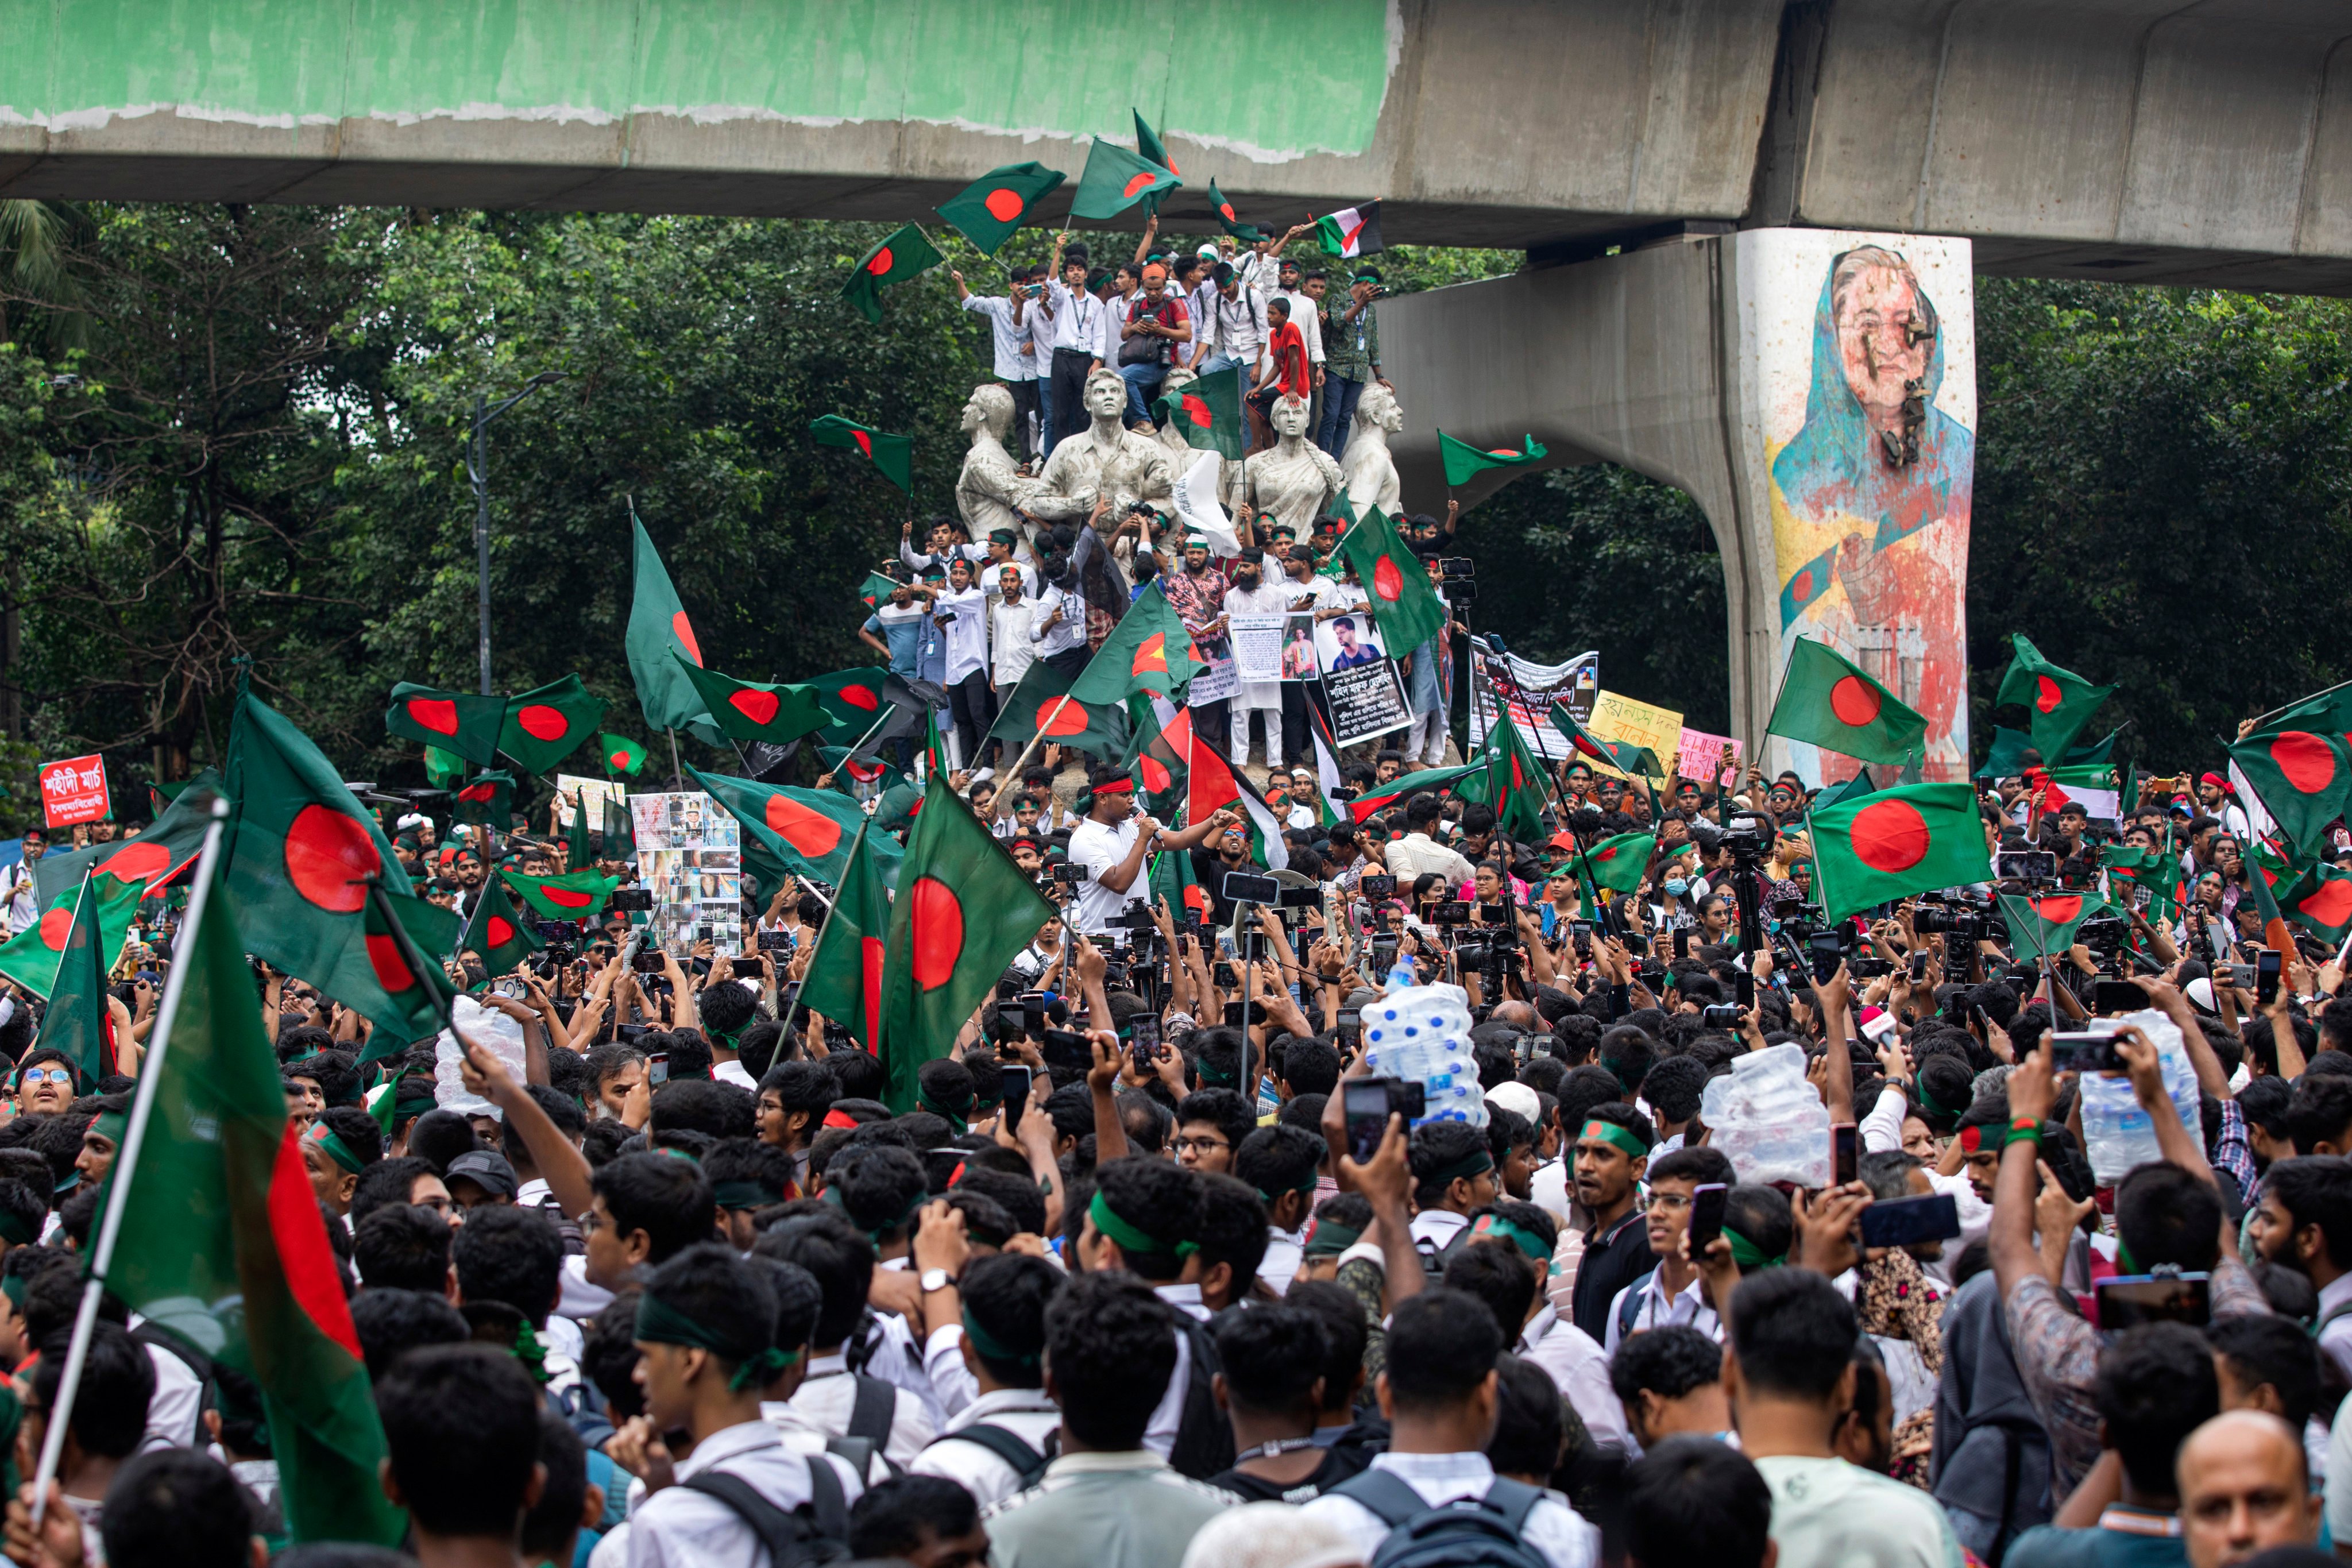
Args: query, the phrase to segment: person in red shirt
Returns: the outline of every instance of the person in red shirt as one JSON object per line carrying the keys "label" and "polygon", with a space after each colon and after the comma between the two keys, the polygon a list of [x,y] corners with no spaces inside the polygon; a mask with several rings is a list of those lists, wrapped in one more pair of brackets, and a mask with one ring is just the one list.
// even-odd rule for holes
{"label": "person in red shirt", "polygon": [[1267,342],[1259,379],[1248,396],[1254,413],[1254,450],[1273,445],[1269,411],[1279,396],[1310,397],[1312,394],[1310,369],[1301,330],[1290,320],[1289,301],[1276,295],[1266,301]]}

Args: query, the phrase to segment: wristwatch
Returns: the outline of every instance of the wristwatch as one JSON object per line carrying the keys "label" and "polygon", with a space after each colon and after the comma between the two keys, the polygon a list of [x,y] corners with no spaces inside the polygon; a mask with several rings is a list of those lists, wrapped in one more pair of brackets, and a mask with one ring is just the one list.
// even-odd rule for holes
{"label": "wristwatch", "polygon": [[954,1286],[958,1282],[942,1268],[934,1268],[922,1271],[919,1279],[919,1288],[925,1295]]}

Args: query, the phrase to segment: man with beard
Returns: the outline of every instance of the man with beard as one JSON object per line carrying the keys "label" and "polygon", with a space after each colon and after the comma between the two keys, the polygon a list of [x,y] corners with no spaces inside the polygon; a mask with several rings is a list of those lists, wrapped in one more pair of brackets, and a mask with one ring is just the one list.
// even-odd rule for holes
{"label": "man with beard", "polygon": [[[1236,696],[1227,702],[1231,745],[1229,755],[1237,766],[1248,761],[1252,716],[1258,716],[1264,731],[1265,763],[1270,768],[1293,759],[1304,747],[1304,736],[1297,746],[1290,744],[1284,720],[1284,683],[1278,679],[1244,680]],[[1224,596],[1225,616],[1266,616],[1284,615],[1294,594],[1286,587],[1265,583],[1264,552],[1247,548],[1234,567],[1231,584]]]}

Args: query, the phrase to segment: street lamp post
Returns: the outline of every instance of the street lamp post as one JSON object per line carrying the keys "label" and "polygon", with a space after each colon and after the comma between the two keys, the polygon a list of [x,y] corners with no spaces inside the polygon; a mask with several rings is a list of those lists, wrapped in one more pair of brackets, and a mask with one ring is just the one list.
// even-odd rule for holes
{"label": "street lamp post", "polygon": [[475,399],[467,467],[477,505],[475,533],[478,561],[479,694],[491,695],[489,515],[487,482],[487,425],[541,387],[565,377],[562,372],[543,372],[531,378],[520,392],[488,407],[483,395],[478,393]]}

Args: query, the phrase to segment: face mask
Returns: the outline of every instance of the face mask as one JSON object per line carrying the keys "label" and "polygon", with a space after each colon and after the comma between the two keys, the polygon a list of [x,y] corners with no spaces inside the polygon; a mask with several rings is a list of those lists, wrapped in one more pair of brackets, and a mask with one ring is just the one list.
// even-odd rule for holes
{"label": "face mask", "polygon": [[1669,879],[1664,886],[1668,895],[1678,898],[1685,896],[1688,889],[1687,880],[1681,879]]}

